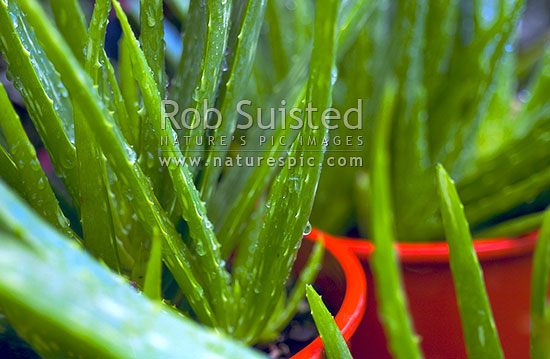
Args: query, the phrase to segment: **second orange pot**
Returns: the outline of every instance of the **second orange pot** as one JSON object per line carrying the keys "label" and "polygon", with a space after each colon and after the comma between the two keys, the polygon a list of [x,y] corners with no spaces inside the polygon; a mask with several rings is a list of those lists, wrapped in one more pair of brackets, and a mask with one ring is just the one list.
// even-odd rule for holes
{"label": "second orange pot", "polygon": [[[466,357],[461,325],[449,263],[449,253],[447,244],[443,242],[431,243],[397,243],[396,248],[402,264],[403,279],[410,309],[415,328],[420,337],[422,349],[427,359],[462,359]],[[517,238],[503,238],[474,241],[474,246],[484,273],[485,282],[496,324],[506,358],[527,358],[529,354],[529,338],[530,324],[529,313],[531,262],[536,239],[536,232]],[[366,240],[360,240],[324,235],[328,243],[333,242],[348,248],[358,257],[365,271],[368,285],[366,313],[353,338],[353,354],[355,359],[382,359],[391,358],[387,348],[385,336],[378,317],[374,284],[368,260],[374,249],[373,244]]]}

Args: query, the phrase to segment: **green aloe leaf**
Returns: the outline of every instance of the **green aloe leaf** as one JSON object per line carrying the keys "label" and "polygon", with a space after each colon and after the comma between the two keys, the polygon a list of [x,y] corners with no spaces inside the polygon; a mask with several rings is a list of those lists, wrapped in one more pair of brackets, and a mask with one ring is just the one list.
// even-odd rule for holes
{"label": "green aloe leaf", "polygon": [[[82,114],[83,110],[75,103],[75,141],[80,179],[80,214],[84,240],[84,245],[95,256],[102,259],[109,267],[116,271],[120,271],[120,262],[118,257],[113,217],[113,209],[110,204],[110,189],[107,171],[107,162],[93,138],[88,135],[91,131]],[[104,72],[100,60],[103,50],[108,15],[111,4],[110,0],[100,0],[95,2],[94,10],[90,24],[84,64],[85,70],[89,75],[97,89],[102,92],[103,76]]]}
{"label": "green aloe leaf", "polygon": [[539,172],[531,171],[530,176],[519,182],[511,184],[502,189],[501,193],[492,194],[480,199],[474,203],[469,203],[466,209],[466,215],[469,221],[476,224],[492,218],[495,214],[503,213],[523,203],[536,198],[541,192],[549,187],[550,183],[550,171],[546,168]]}
{"label": "green aloe leaf", "polygon": [[342,58],[343,54],[353,45],[355,40],[360,33],[362,28],[364,28],[369,18],[374,14],[378,2],[376,2],[365,0],[357,0],[353,1],[347,1],[346,5],[342,6],[339,23],[340,29],[338,41],[338,57]]}
{"label": "green aloe leaf", "polygon": [[[203,137],[205,130],[204,122],[209,120],[205,108],[205,102],[210,107],[214,106],[216,93],[218,86],[220,77],[223,67],[223,61],[226,51],[229,30],[232,0],[226,0],[222,1],[216,0],[197,1],[197,6],[202,7],[206,7],[207,19],[208,24],[204,38],[204,43],[200,47],[204,49],[203,56],[200,64],[199,71],[192,75],[195,81],[189,83],[187,86],[193,86],[191,95],[192,101],[191,106],[195,108],[199,115],[198,119],[194,114],[188,121],[189,124],[199,124],[196,128],[188,131],[187,135],[191,136],[188,145],[183,148],[185,156],[202,158],[204,149],[204,141],[199,142],[198,138]],[[187,52],[184,42],[184,57]],[[198,36],[193,31],[190,36]],[[195,172],[197,167],[191,169]]]}
{"label": "green aloe leaf", "polygon": [[118,64],[119,72],[120,91],[128,116],[128,120],[131,126],[129,133],[127,136],[128,141],[135,149],[137,153],[142,153],[141,144],[139,141],[140,136],[139,135],[140,124],[143,120],[140,118],[139,107],[140,106],[138,92],[138,87],[134,78],[127,38],[123,35],[119,44],[119,60]]}
{"label": "green aloe leaf", "polygon": [[272,57],[274,71],[276,75],[276,80],[281,80],[286,76],[289,69],[289,52],[292,50],[289,45],[288,42],[291,36],[287,36],[289,29],[285,26],[284,19],[285,21],[284,4],[277,1],[268,1],[266,13],[266,23],[268,24],[269,32],[268,31],[270,49]]}
{"label": "green aloe leaf", "polygon": [[135,160],[135,154],[128,145],[113,119],[103,105],[89,78],[72,54],[68,46],[50,22],[39,4],[34,0],[19,0],[20,4],[46,52],[63,78],[68,91],[78,107],[87,110],[82,113],[100,148],[108,160],[110,166],[117,169],[117,176],[125,185],[128,189],[133,200],[134,210],[149,235],[153,234],[153,228],[157,227],[164,241],[164,261],[187,295],[188,299],[194,306],[195,313],[203,323],[215,322],[210,306],[205,301],[203,290],[192,271],[188,252],[175,228],[158,202],[149,183]]}
{"label": "green aloe leaf", "polygon": [[458,31],[459,23],[458,18],[460,9],[458,0],[448,1],[430,2],[428,8],[428,12],[426,16],[426,29],[424,61],[424,68],[431,70],[423,72],[423,82],[426,87],[428,102],[430,102],[431,97],[437,96],[437,89],[445,80],[445,76],[434,76],[434,69],[438,75],[444,73],[450,61],[450,57],[452,53]]}
{"label": "green aloe leaf", "polygon": [[327,359],[352,359],[352,357],[348,347],[334,319],[324,304],[320,296],[316,292],[311,285],[307,285],[307,297],[311,310],[312,315],[324,344]]}
{"label": "green aloe leaf", "polygon": [[[466,205],[481,200],[485,197],[496,195],[508,187],[517,183],[527,180],[531,174],[544,171],[550,164],[550,159],[547,154],[543,149],[550,143],[548,136],[550,133],[550,122],[543,123],[541,122],[525,135],[518,139],[510,142],[495,154],[479,160],[476,167],[480,169],[468,176],[462,179],[458,186],[459,192],[463,200]],[[511,167],[515,170],[510,171]]]}
{"label": "green aloe leaf", "polygon": [[[193,241],[192,246],[197,254],[195,260],[200,267],[200,272],[196,274],[198,278],[204,277],[202,284],[210,299],[218,319],[223,323],[226,312],[226,306],[230,298],[229,293],[228,274],[221,262],[220,248],[211,223],[208,219],[204,203],[200,199],[199,193],[194,184],[192,176],[187,166],[179,166],[172,163],[168,168],[176,196],[182,209],[182,215],[189,227],[189,234]],[[137,78],[144,100],[149,119],[154,129],[154,134],[160,143],[162,110],[161,105],[161,99],[151,71],[147,64],[144,54],[139,48],[127,19],[119,3],[114,1],[114,6],[125,35],[129,38],[130,51],[135,72],[141,74]],[[168,146],[173,152],[176,148],[170,125],[167,125]],[[189,254],[185,251],[182,256],[189,258]]]}
{"label": "green aloe leaf", "polygon": [[[212,217],[216,227],[216,232],[222,244],[222,254],[224,258],[230,254],[239,237],[242,224],[254,209],[258,199],[266,189],[276,172],[276,166],[268,166],[265,160],[258,165],[244,169],[237,166],[232,167],[226,172],[215,196],[210,202],[209,208],[212,213]],[[273,135],[275,145],[254,149],[253,141],[259,137],[251,136],[245,147],[241,156],[250,155],[253,151],[257,151],[257,156],[265,158],[284,158],[288,149],[290,141],[295,135],[289,125],[285,128],[279,126]],[[288,103],[297,108],[302,106],[305,94],[305,84],[298,87],[295,92],[290,95]],[[289,143],[279,142],[281,138],[286,138]]]}
{"label": "green aloe leaf", "polygon": [[396,239],[393,220],[392,203],[390,188],[389,137],[391,125],[391,118],[394,108],[397,86],[395,82],[388,82],[384,91],[380,112],[375,122],[371,166],[371,222],[371,233],[375,246],[371,261],[375,282],[377,299],[379,304],[379,314],[386,334],[388,338],[390,351],[395,358],[402,359],[423,358],[415,332],[407,310],[407,303],[403,288],[402,279],[397,257],[393,245]]}
{"label": "green aloe leaf", "polygon": [[[261,198],[257,210],[252,213],[251,218],[246,225],[246,227],[243,231],[242,237],[234,255],[232,271],[232,287],[233,303],[238,306],[242,306],[244,301],[243,296],[244,292],[243,287],[247,281],[250,275],[249,271],[255,261],[256,253],[259,249],[258,237],[265,211],[265,199]],[[242,315],[241,310],[237,309],[232,312],[231,323],[237,323]]]}
{"label": "green aloe leaf", "polygon": [[50,6],[58,29],[71,49],[73,54],[83,66],[85,60],[84,57],[85,55],[84,50],[86,46],[87,32],[85,18],[79,2],[78,0],[49,0]]}
{"label": "green aloe leaf", "polygon": [[[428,2],[424,0],[417,1],[398,1],[397,18],[391,38],[395,37],[400,50],[395,51],[398,57],[395,66],[395,73],[399,81],[398,98],[395,103],[396,109],[392,126],[392,162],[391,162],[393,190],[395,198],[400,198],[395,203],[395,214],[400,220],[396,222],[399,237],[416,235],[417,231],[410,230],[418,223],[418,213],[424,213],[426,205],[430,206],[433,202],[430,198],[436,198],[435,188],[430,181],[431,177],[427,169],[430,163],[427,133],[427,110],[426,87],[424,81],[423,55],[416,50],[421,47],[426,33],[426,17],[428,9]],[[398,238],[406,241],[413,238]],[[425,198],[420,202],[416,198]]]}
{"label": "green aloe leaf", "polygon": [[94,84],[99,87],[100,82],[101,66],[100,59],[104,46],[104,42],[111,4],[111,0],[97,0],[94,5],[94,9],[90,23],[87,39],[86,54],[84,67],[90,76]]}
{"label": "green aloe leaf", "polygon": [[[324,139],[328,131],[322,123],[323,111],[331,106],[332,102],[333,71],[337,49],[336,41],[337,19],[340,4],[339,0],[333,0],[323,6],[317,7],[315,23],[315,34],[308,80],[306,100],[309,106],[319,109],[311,114],[310,124],[304,125],[290,150],[285,165],[277,177],[267,197],[266,212],[259,234],[258,250],[254,252],[255,258],[251,262],[250,275],[247,282],[241,285],[247,307],[243,308],[243,314],[236,325],[236,336],[247,342],[252,342],[261,335],[269,318],[273,313],[280,299],[275,293],[281,293],[301,243],[304,230],[307,225],[324,157],[325,148]],[[305,159],[305,163],[299,163],[300,159]],[[273,253],[282,253],[275,257]]]}
{"label": "green aloe leaf", "polygon": [[153,302],[141,295],[120,277],[111,272],[46,224],[8,190],[4,184],[0,182],[0,271],[0,301],[7,313],[11,323],[24,338],[44,357],[56,358],[70,356],[89,358],[234,358],[263,358],[254,352],[175,313],[172,309],[157,302]]}
{"label": "green aloe leaf", "polygon": [[544,122],[550,114],[550,106],[545,95],[550,91],[550,40],[547,40],[543,55],[542,56],[540,68],[536,77],[528,91],[530,95],[526,103],[519,114],[520,119],[517,120],[517,125],[520,129],[516,132],[524,133],[535,125],[540,122]]}
{"label": "green aloe leaf", "polygon": [[[28,202],[42,217],[67,235],[73,236],[73,233],[69,226],[69,222],[63,213],[60,207],[48,180],[39,162],[34,148],[28,138],[20,121],[19,117],[16,113],[2,85],[0,83],[0,106],[3,110],[3,114],[0,118],[0,127],[8,142],[11,158],[16,167],[17,174],[10,176],[14,179],[16,175],[19,177],[21,188]],[[8,172],[10,167],[5,168]]]}
{"label": "green aloe leaf", "polygon": [[[208,21],[207,5],[206,0],[199,0],[197,1],[190,1],[186,22],[186,28],[183,37],[183,50],[177,73],[173,81],[171,95],[182,109],[193,107],[194,96],[198,98],[195,92],[197,84],[200,80],[201,69],[207,41]],[[187,119],[189,124],[191,119]]]}
{"label": "green aloe leaf", "polygon": [[152,240],[151,249],[149,259],[147,265],[147,269],[145,277],[144,289],[144,293],[150,298],[154,300],[161,300],[162,296],[161,289],[162,267],[162,244],[160,236],[158,233],[154,233]]}
{"label": "green aloe leaf", "polygon": [[550,207],[544,212],[543,224],[538,237],[533,259],[533,266],[531,290],[531,304],[530,308],[531,314],[531,359],[546,359],[550,350],[550,338],[549,334],[550,324],[550,311],[548,303],[548,291],[550,276]]}
{"label": "green aloe leaf", "polygon": [[139,128],[139,120],[129,114],[125,101],[125,99],[116,78],[115,70],[105,51],[103,50],[99,61],[105,70],[102,74],[103,75],[104,89],[102,95],[105,101],[113,102],[110,109],[113,113],[116,121],[120,128],[125,138],[132,148],[136,148],[137,137],[136,133]]}
{"label": "green aloe leaf", "polygon": [[74,144],[74,128],[71,103],[68,97],[67,91],[58,74],[39,43],[36,35],[21,12],[18,3],[14,1],[0,3],[0,48],[8,65],[8,69],[12,76],[15,87],[20,91],[35,127],[43,140],[52,161],[73,200],[73,204],[78,208],[78,175],[76,165],[76,154]]}
{"label": "green aloe leaf", "polygon": [[[278,166],[266,166],[265,161],[249,169],[245,169],[235,166],[227,169],[215,194],[208,204],[212,220],[215,225],[217,235],[222,245],[223,258],[231,253],[243,227],[242,223],[247,221],[260,195],[264,192],[267,185],[276,173]],[[287,111],[293,108],[299,108],[303,106],[306,91],[307,73],[307,62],[310,54],[302,50],[296,63],[290,70],[285,79],[275,88],[276,92],[269,89],[270,99],[264,109],[280,107],[283,99],[286,103]],[[253,127],[247,136],[248,140],[242,151],[238,154],[243,157],[250,157],[251,153],[255,153],[257,158],[279,157],[284,159],[290,143],[297,134],[288,127],[278,126],[276,130],[267,133],[257,127]],[[342,48],[355,37],[353,32],[362,21],[365,14],[358,9],[364,10],[369,15],[371,10],[365,8],[365,2],[359,1],[348,9],[347,16],[341,15],[345,12],[341,8],[339,17],[345,19],[339,24],[340,28],[338,35],[338,51],[337,56],[340,60],[344,55]],[[261,134],[267,138],[273,137],[274,146],[259,146],[257,140]],[[280,139],[286,139],[287,146],[280,144]],[[261,51],[259,50],[257,56],[261,56]],[[277,124],[282,123],[278,117]]]}
{"label": "green aloe leaf", "polygon": [[[362,121],[363,129],[349,129],[346,125],[330,131],[332,142],[328,149],[333,155],[345,159],[348,165],[344,166],[325,167],[322,173],[313,211],[311,217],[311,222],[319,228],[330,233],[342,233],[352,224],[351,220],[354,216],[354,206],[349,206],[356,201],[368,206],[365,196],[355,193],[355,184],[359,167],[366,166],[366,146],[368,142],[365,137],[366,128],[370,124],[362,118],[370,118],[365,113],[367,99],[373,100],[378,90],[374,91],[370,88],[378,88],[373,79],[375,75],[380,77],[380,72],[368,69],[369,57],[364,54],[374,52],[370,47],[370,38],[373,31],[374,7],[382,6],[381,2],[376,3],[368,1],[372,6],[362,10],[368,15],[368,24],[357,34],[357,38],[347,52],[342,55],[342,34],[346,33],[348,28],[343,28],[340,33],[339,48],[339,81],[335,86],[341,90],[335,92],[334,107],[342,113],[346,113],[349,109],[361,107],[362,116],[353,117],[352,121]],[[353,138],[353,147],[344,142],[337,146],[333,141],[347,138]],[[357,222],[361,226],[366,222],[362,216]],[[350,164],[357,159],[362,161],[356,165]],[[359,211],[356,217],[360,217]]]}
{"label": "green aloe leaf", "polygon": [[2,173],[1,171],[0,176],[8,186],[17,192],[21,196],[25,196],[18,169],[13,160],[11,156],[4,147],[0,145],[0,168],[2,168]]}
{"label": "green aloe leaf", "polygon": [[474,248],[464,210],[453,182],[443,167],[438,164],[437,169],[438,186],[443,220],[450,256],[450,265],[454,282],[468,357],[473,358],[503,358],[503,354],[484,284],[482,272]]}
{"label": "green aloe leaf", "polygon": [[[165,98],[165,90],[166,80],[165,69],[163,3],[161,0],[145,1],[140,1],[140,20],[141,30],[140,39],[145,57],[150,71],[151,71],[158,90],[158,94],[162,100]],[[168,180],[168,175],[166,171],[163,167],[159,167],[156,157],[159,152],[159,142],[154,134],[150,118],[148,122],[146,119],[155,116],[146,114],[141,123],[140,130],[139,158],[144,172],[151,181],[157,197],[161,198],[162,189]],[[136,71],[134,71],[134,79],[141,75]]]}
{"label": "green aloe leaf", "polygon": [[[214,130],[214,145],[210,148],[205,163],[205,169],[201,177],[201,192],[203,200],[208,202],[212,195],[220,174],[222,167],[213,165],[215,157],[224,159],[230,144],[228,140],[235,131],[238,118],[236,110],[237,105],[244,97],[245,91],[249,82],[249,76],[252,66],[257,43],[262,24],[267,0],[248,1],[235,48],[233,62],[229,69],[230,74],[219,99],[221,103],[220,112],[222,121],[219,128]],[[224,146],[222,138],[227,138]]]}
{"label": "green aloe leaf", "polygon": [[519,236],[541,227],[544,212],[538,212],[532,214],[526,215],[503,222],[491,227],[474,233],[474,238],[494,238]]}
{"label": "green aloe leaf", "polygon": [[142,44],[143,52],[152,71],[162,98],[164,98],[166,77],[164,69],[165,68],[164,43],[163,0],[152,0],[154,1],[140,0],[140,19],[141,31],[140,40]]}

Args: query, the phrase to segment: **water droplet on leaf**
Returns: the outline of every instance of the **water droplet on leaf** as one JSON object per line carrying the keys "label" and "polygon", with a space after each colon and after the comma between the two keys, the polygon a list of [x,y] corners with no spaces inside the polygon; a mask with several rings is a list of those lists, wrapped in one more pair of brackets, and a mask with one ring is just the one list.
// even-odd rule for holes
{"label": "water droplet on leaf", "polygon": [[304,236],[309,235],[312,231],[312,226],[309,221],[308,219],[308,221],[305,228],[304,229],[303,234]]}

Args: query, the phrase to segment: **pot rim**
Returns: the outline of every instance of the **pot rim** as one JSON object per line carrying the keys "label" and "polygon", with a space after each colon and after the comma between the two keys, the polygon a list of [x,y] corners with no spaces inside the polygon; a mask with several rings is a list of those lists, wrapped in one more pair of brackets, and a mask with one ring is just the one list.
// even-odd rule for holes
{"label": "pot rim", "polygon": [[[521,236],[508,238],[506,237],[499,238],[477,239],[473,240],[474,249],[480,261],[488,261],[498,259],[518,257],[532,253],[535,247],[538,231],[536,230]],[[449,263],[449,248],[446,242],[427,242],[423,243],[395,243],[395,247],[397,251],[402,263],[408,264],[417,263]],[[316,230],[324,235],[327,242],[336,243],[348,248],[351,251],[360,259],[368,259],[374,250],[374,244],[366,239],[357,239],[335,236]]]}
{"label": "pot rim", "polygon": [[[339,310],[335,317],[335,320],[343,335],[344,339],[348,342],[360,323],[365,310],[367,289],[365,273],[357,257],[348,248],[337,241],[332,241],[327,234],[318,230],[314,229],[305,238],[315,241],[322,239],[326,250],[332,254],[341,266],[346,280],[346,290],[344,298]],[[316,339],[292,357],[290,359],[306,359],[319,358],[324,348],[321,338],[317,337]]]}

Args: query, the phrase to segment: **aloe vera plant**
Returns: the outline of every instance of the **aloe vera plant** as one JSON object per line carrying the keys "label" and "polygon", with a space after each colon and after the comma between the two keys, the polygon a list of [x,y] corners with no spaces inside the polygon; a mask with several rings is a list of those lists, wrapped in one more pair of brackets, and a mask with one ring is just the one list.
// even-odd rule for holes
{"label": "aloe vera plant", "polygon": [[[449,246],[450,264],[462,326],[468,358],[503,358],[504,356],[485,286],[482,269],[474,249],[469,225],[455,184],[441,164],[436,167],[438,190],[446,239]],[[388,338],[390,352],[397,358],[424,357],[417,344],[413,325],[406,307],[406,298],[400,278],[400,266],[393,254],[392,246],[394,238],[391,227],[391,208],[388,204],[388,181],[382,179],[387,173],[387,128],[378,127],[373,158],[373,187],[379,194],[373,197],[373,205],[378,216],[372,219],[377,247],[373,255],[372,264],[378,299],[380,308],[379,312]],[[539,234],[533,260],[533,272],[531,282],[531,357],[536,358],[547,358],[550,341],[548,337],[548,291],[550,268],[548,263],[550,210],[544,212],[543,225]],[[391,89],[385,91],[386,97],[393,93]],[[378,120],[378,126],[384,126],[383,120]],[[382,119],[388,114],[383,110]]]}
{"label": "aloe vera plant", "polygon": [[[327,128],[322,125],[324,109],[331,107],[335,62],[339,55],[339,42],[350,45],[364,20],[360,13],[366,1],[355,1],[341,7],[339,0],[315,8],[315,22],[300,28],[302,39],[291,46],[303,46],[295,73],[287,67],[254,59],[266,13],[271,36],[284,42],[283,29],[274,25],[286,18],[265,1],[195,0],[185,9],[179,1],[169,2],[186,23],[182,39],[183,49],[178,67],[173,69],[164,44],[165,22],[162,1],[140,1],[139,38],[119,1],[96,0],[89,24],[77,0],[49,1],[54,22],[36,0],[12,0],[0,3],[0,48],[14,83],[47,150],[61,186],[42,170],[35,152],[4,89],[0,88],[0,102],[7,112],[0,117],[1,134],[0,237],[3,244],[0,265],[5,269],[0,284],[0,304],[18,333],[42,356],[182,357],[258,357],[228,336],[249,345],[274,339],[295,314],[308,284],[313,283],[323,258],[323,245],[317,244],[291,291],[287,294],[286,285],[308,221],[323,161]],[[237,135],[235,106],[250,92],[250,71],[268,72],[268,65],[280,70],[281,88],[254,105],[265,108],[285,97],[289,103],[303,108],[307,102],[322,110],[312,115],[312,126],[289,130],[278,124],[273,134],[293,138],[286,144],[251,145],[241,151],[259,155],[281,153],[282,169],[263,165],[251,167],[212,167],[215,157],[234,158],[231,147],[216,140]],[[211,120],[202,105],[206,100],[222,113],[224,124],[210,133],[204,127],[182,132],[167,116],[166,97],[197,111],[189,123]],[[106,50],[106,30],[111,15],[117,17],[122,29],[118,59],[108,57]],[[177,158],[194,157],[203,161],[200,167],[178,162]],[[313,159],[311,166],[287,165],[307,155]],[[167,153],[176,160],[162,164],[161,155]],[[189,143],[178,142],[180,134],[194,137]],[[48,292],[35,302],[32,291]],[[313,7],[304,7],[300,14],[313,14]],[[212,135],[215,145],[199,140]],[[191,318],[215,330],[202,329]],[[184,342],[175,342],[180,335],[189,336]],[[252,127],[249,137],[261,130]],[[78,217],[79,224],[66,219]],[[62,208],[61,199],[71,204]]]}
{"label": "aloe vera plant", "polygon": [[[520,106],[515,99],[513,40],[523,1],[494,1],[493,16],[487,19],[485,1],[349,1],[201,0],[139,1],[139,12],[114,0],[96,0],[88,18],[77,0],[49,0],[53,20],[37,0],[8,0],[0,2],[0,49],[9,74],[42,141],[60,181],[42,170],[35,150],[6,92],[0,87],[0,220],[0,309],[19,333],[41,356],[239,358],[263,357],[244,346],[274,339],[295,314],[306,293],[329,359],[350,357],[350,353],[327,309],[312,287],[324,255],[322,243],[317,243],[292,288],[286,291],[291,272],[320,182],[312,223],[334,231],[351,224],[349,218],[356,211],[360,229],[371,236],[377,248],[372,259],[380,311],[393,355],[406,359],[423,357],[407,306],[393,242],[447,239],[469,357],[503,357],[479,267],[471,246],[470,222],[475,236],[520,234],[545,222],[536,251],[532,304],[532,357],[544,357],[550,320],[547,305],[549,215],[539,211],[489,228],[486,222],[537,196],[549,187],[549,88],[550,50],[547,44]],[[358,133],[342,126],[328,134],[322,112],[333,106],[342,112],[359,105],[362,140],[349,145],[331,143],[327,149],[349,161],[357,154],[368,164],[359,168],[325,167],[321,176],[327,138],[354,136]],[[248,117],[234,110],[242,99],[249,99],[246,114],[277,107],[305,109],[309,103],[320,110],[311,116],[313,127],[291,128],[283,126],[284,115],[276,113],[274,128],[237,128]],[[122,29],[117,56],[109,57],[106,50],[107,24],[116,17]],[[284,166],[270,166],[264,161],[252,166],[215,166],[218,158],[232,161],[240,157],[278,159]],[[200,125],[187,130],[172,122],[169,99],[190,111],[186,122]],[[224,118],[220,126],[206,129],[200,123],[214,124],[216,117],[203,106],[206,100]],[[502,126],[511,129],[496,145],[490,144],[492,131]],[[441,166],[435,178],[435,163],[442,163],[457,182],[456,189]],[[289,166],[306,156],[313,158],[312,166]],[[198,159],[199,166],[182,161],[187,158]],[[261,136],[274,138],[272,142],[260,143]]]}
{"label": "aloe vera plant", "polygon": [[[337,84],[348,91],[347,96],[335,97],[335,106],[348,107],[347,100],[359,97],[365,99],[363,120],[367,145],[353,149],[367,153],[372,151],[374,120],[383,107],[383,96],[380,90],[389,79],[397,83],[397,96],[391,122],[391,188],[398,240],[416,242],[440,240],[444,237],[436,185],[432,175],[434,165],[441,162],[456,181],[459,193],[465,206],[466,216],[476,235],[525,233],[540,226],[542,209],[548,202],[547,191],[550,186],[548,146],[549,115],[546,94],[548,86],[549,42],[543,35],[541,54],[522,93],[527,95],[518,100],[514,63],[516,56],[516,29],[524,4],[519,1],[452,1],[442,4],[425,1],[380,1],[373,5],[365,26],[369,31],[356,40],[340,67],[350,74],[341,76]],[[357,227],[366,239],[374,229],[368,225],[371,209],[369,205],[370,168],[326,168],[323,174],[311,222],[328,232],[339,233]],[[503,222],[503,214],[537,198],[539,204],[530,208],[525,218],[512,218],[510,223]],[[330,151],[351,150],[347,145],[331,145]],[[357,63],[348,61],[358,55]]]}

